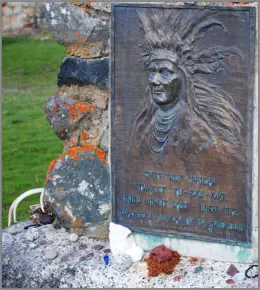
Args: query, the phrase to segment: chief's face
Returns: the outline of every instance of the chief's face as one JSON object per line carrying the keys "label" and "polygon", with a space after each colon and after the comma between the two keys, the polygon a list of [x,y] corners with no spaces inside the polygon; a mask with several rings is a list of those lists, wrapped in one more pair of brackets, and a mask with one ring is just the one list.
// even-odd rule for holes
{"label": "chief's face", "polygon": [[168,60],[161,60],[153,60],[150,64],[148,69],[149,71],[149,85],[154,102],[159,105],[167,105],[175,101],[180,96],[183,82],[183,73],[175,64]]}

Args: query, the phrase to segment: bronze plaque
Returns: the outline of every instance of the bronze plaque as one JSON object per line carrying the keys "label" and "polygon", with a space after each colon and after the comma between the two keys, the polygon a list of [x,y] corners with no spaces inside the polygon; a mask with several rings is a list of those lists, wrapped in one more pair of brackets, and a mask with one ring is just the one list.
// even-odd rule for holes
{"label": "bronze plaque", "polygon": [[252,141],[252,111],[254,90],[255,7],[231,7],[139,4],[114,4],[112,28],[111,97],[111,158],[113,205],[113,221],[136,231],[217,242],[250,246],[251,238],[251,213]]}

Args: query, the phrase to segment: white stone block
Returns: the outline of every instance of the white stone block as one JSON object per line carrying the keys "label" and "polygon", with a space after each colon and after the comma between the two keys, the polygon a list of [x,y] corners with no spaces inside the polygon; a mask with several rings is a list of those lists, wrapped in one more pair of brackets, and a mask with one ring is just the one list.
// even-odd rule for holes
{"label": "white stone block", "polygon": [[21,5],[19,6],[14,7],[13,12],[13,14],[17,15],[22,14],[23,10]]}
{"label": "white stone block", "polygon": [[3,16],[4,16],[8,17],[13,15],[13,9],[7,6],[3,7],[2,10]]}

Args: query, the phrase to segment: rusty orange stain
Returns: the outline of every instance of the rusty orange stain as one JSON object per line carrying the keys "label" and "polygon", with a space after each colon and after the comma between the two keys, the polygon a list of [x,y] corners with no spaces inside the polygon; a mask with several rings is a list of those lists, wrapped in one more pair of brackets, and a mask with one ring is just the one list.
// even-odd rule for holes
{"label": "rusty orange stain", "polygon": [[87,56],[85,57],[89,56],[89,55],[88,51],[84,51],[84,56]]}
{"label": "rusty orange stain", "polygon": [[88,132],[84,131],[86,132],[82,133],[82,136],[83,140],[84,140],[90,137]]}
{"label": "rusty orange stain", "polygon": [[97,149],[96,152],[96,154],[98,158],[101,162],[106,162],[106,156],[105,152],[100,149]]}
{"label": "rusty orange stain", "polygon": [[74,217],[72,221],[71,222],[72,226],[76,228],[79,228],[81,225],[83,220],[79,217],[75,218]]}
{"label": "rusty orange stain", "polygon": [[77,143],[75,139],[73,139],[71,143],[71,146],[74,147],[78,144]]}
{"label": "rusty orange stain", "polygon": [[201,261],[201,259],[196,257],[189,257],[188,262],[192,264],[193,264],[197,263]]}
{"label": "rusty orange stain", "polygon": [[69,148],[67,151],[68,154],[76,160],[78,160],[78,158],[77,153],[81,152],[85,150],[87,150],[91,152],[94,152],[95,150],[95,146],[86,144],[87,145],[81,146],[83,147]]}
{"label": "rusty orange stain", "polygon": [[80,105],[78,106],[78,110],[81,112],[87,112],[89,110],[94,111],[95,108],[94,107],[92,104],[87,104],[89,105]]}

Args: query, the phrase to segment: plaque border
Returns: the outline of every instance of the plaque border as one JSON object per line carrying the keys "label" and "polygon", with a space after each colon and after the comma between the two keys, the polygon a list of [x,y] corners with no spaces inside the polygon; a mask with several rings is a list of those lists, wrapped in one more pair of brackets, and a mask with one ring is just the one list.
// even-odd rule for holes
{"label": "plaque border", "polygon": [[[114,93],[115,85],[115,55],[114,51],[115,45],[115,23],[114,19],[115,13],[115,9],[119,7],[144,8],[163,8],[172,9],[176,8],[181,9],[218,9],[236,11],[242,11],[244,10],[249,12],[249,42],[254,44],[249,47],[250,51],[249,56],[249,65],[248,98],[248,111],[252,106],[251,111],[252,114],[248,114],[247,129],[253,133],[254,129],[253,106],[255,97],[257,97],[255,93],[255,62],[256,40],[256,11],[257,7],[253,6],[223,6],[203,5],[187,6],[183,4],[169,4],[147,3],[111,3],[111,45],[110,76],[110,99],[109,106],[110,116],[110,154],[109,158],[111,178],[110,182],[112,198],[112,222],[117,223],[116,212],[116,195],[115,172],[115,167],[116,153],[114,140],[115,140],[114,120],[115,104],[115,97]],[[253,138],[247,133],[247,141],[248,165],[249,171],[247,176],[246,195],[248,205],[246,214],[247,218],[246,237],[248,242],[221,240],[217,238],[199,237],[194,236],[190,233],[183,233],[179,235],[173,234],[160,233],[160,229],[156,232],[150,232],[149,230],[138,227],[128,226],[128,228],[134,232],[139,233],[170,238],[194,240],[210,243],[213,243],[252,248],[252,222],[253,214],[252,210],[253,178]]]}

